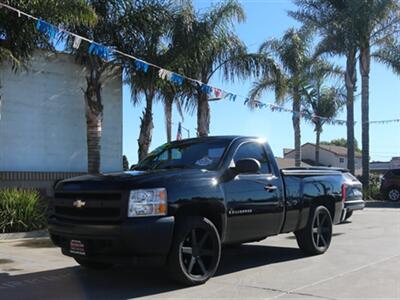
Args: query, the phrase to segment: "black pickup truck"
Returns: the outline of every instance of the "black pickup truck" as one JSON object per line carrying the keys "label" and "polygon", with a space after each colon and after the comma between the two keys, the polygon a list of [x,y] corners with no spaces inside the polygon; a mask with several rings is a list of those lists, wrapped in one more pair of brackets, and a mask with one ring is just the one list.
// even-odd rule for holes
{"label": "black pickup truck", "polygon": [[339,223],[344,201],[345,181],[340,171],[329,169],[306,169],[296,168],[279,170],[270,147],[265,140],[249,137],[224,136],[182,140],[163,145],[151,153],[131,171],[115,174],[87,175],[61,181],[56,184],[53,207],[49,220],[49,230],[53,243],[62,248],[63,254],[73,257],[80,265],[89,268],[104,268],[120,263],[160,263],[166,265],[174,279],[189,285],[204,283],[216,272],[219,264],[222,246],[257,241],[282,233],[294,232],[299,246],[307,254],[312,255],[324,253],[330,245],[332,234],[332,224]]}

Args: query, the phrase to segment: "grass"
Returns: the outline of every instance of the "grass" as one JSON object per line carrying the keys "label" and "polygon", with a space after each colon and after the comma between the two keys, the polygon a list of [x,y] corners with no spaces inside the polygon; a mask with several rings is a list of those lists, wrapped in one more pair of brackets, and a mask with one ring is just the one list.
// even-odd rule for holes
{"label": "grass", "polygon": [[0,191],[0,233],[21,232],[43,229],[46,225],[46,208],[41,201],[40,194],[34,190],[12,189],[4,189]]}

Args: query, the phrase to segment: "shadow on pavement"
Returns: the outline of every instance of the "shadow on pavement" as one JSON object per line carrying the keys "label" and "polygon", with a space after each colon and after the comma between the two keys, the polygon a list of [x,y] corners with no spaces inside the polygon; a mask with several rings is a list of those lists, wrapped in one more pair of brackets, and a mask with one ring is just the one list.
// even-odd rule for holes
{"label": "shadow on pavement", "polygon": [[[186,288],[168,279],[166,270],[159,268],[150,268],[119,266],[107,271],[88,271],[77,266],[65,268],[19,275],[10,275],[6,273],[0,273],[0,299],[17,299],[21,298],[38,299],[124,299],[145,296],[153,296],[158,294]],[[223,249],[220,266],[215,276],[219,276],[265,265],[299,259],[304,257],[301,250],[294,248],[254,245],[243,245],[235,248]]]}

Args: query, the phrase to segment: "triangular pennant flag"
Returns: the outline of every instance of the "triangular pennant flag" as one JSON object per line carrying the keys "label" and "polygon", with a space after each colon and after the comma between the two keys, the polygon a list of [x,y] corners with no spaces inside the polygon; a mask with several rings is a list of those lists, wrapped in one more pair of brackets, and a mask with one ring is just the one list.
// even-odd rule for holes
{"label": "triangular pennant flag", "polygon": [[172,72],[169,71],[164,69],[160,69],[158,73],[159,77],[164,80],[170,80],[172,75]]}
{"label": "triangular pennant flag", "polygon": [[77,36],[75,36],[73,44],[73,48],[76,49],[78,49],[80,46],[82,40],[83,39]]}
{"label": "triangular pennant flag", "polygon": [[44,21],[40,19],[38,19],[36,25],[37,30],[38,30],[43,33],[48,35],[51,38],[49,39],[54,39],[56,35],[59,31],[57,27]]}
{"label": "triangular pennant flag", "polygon": [[148,64],[140,60],[135,60],[135,64],[136,70],[140,71],[144,71],[142,72],[147,73],[149,66]]}
{"label": "triangular pennant flag", "polygon": [[181,76],[175,73],[172,73],[172,75],[170,79],[171,81],[180,86],[183,84],[184,80],[185,79]]}
{"label": "triangular pennant flag", "polygon": [[89,54],[92,54],[98,56],[103,59],[107,61],[111,58],[113,50],[110,48],[96,43],[92,43],[89,48]]}

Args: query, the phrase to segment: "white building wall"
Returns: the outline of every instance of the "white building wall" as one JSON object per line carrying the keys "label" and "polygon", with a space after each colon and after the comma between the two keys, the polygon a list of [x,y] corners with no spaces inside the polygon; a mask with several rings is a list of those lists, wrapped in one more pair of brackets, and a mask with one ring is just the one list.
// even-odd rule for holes
{"label": "white building wall", "polygon": [[[11,70],[10,65],[5,64],[0,67],[0,94],[2,100],[0,126],[0,171],[6,171],[87,172],[86,126],[83,91],[86,85],[84,68],[74,62],[74,58],[67,54],[50,54],[38,50],[27,70],[22,70],[16,73]],[[105,172],[122,170],[122,79],[120,74],[104,85],[103,94],[104,115],[101,160],[101,170]]]}

